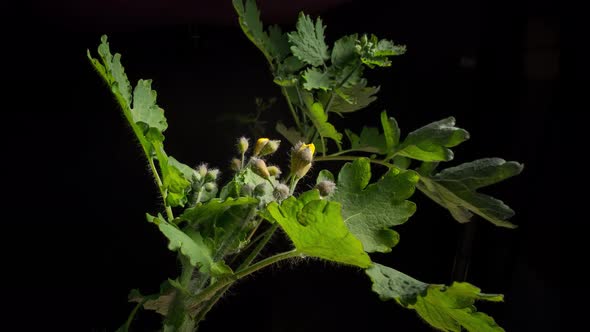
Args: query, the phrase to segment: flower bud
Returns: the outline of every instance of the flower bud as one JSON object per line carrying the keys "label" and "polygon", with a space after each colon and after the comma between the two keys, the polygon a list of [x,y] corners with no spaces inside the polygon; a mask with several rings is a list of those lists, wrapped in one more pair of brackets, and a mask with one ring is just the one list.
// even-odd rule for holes
{"label": "flower bud", "polygon": [[252,169],[255,173],[263,178],[267,179],[271,176],[264,160],[257,158],[252,158],[251,161],[252,165]]}
{"label": "flower bud", "polygon": [[279,201],[281,201],[289,197],[290,196],[290,192],[288,187],[284,184],[277,184],[273,192],[273,196]]}
{"label": "flower bud", "polygon": [[204,185],[204,189],[208,192],[211,192],[216,190],[217,188],[217,186],[215,182],[209,182]]}
{"label": "flower bud", "polygon": [[209,169],[205,177],[205,181],[208,182],[215,182],[219,174],[219,170],[217,169]]}
{"label": "flower bud", "polygon": [[259,156],[259,155],[263,149],[267,144],[269,141],[269,139],[267,138],[259,138],[256,143],[254,148],[253,155],[254,156]]}
{"label": "flower bud", "polygon": [[252,196],[254,189],[253,185],[252,185],[248,183],[242,186],[240,194],[243,196]]}
{"label": "flower bud", "polygon": [[315,147],[313,143],[308,144],[304,144],[300,142],[296,144],[292,151],[291,158],[291,172],[297,176],[298,178],[302,178],[309,170],[313,159],[313,155],[315,151]]}
{"label": "flower bud", "polygon": [[281,171],[277,166],[268,166],[267,168],[270,175],[276,177],[283,173]]}
{"label": "flower bud", "polygon": [[335,191],[336,185],[334,182],[327,180],[323,180],[318,183],[315,188],[319,190],[320,196],[324,197],[328,197],[329,196]]}
{"label": "flower bud", "polygon": [[249,146],[249,140],[245,137],[240,137],[237,144],[238,152],[241,154],[243,154],[248,150]]}
{"label": "flower bud", "polygon": [[197,170],[197,172],[201,178],[201,179],[205,177],[206,176],[208,171],[207,166],[206,164],[202,164],[198,166],[196,170]]}
{"label": "flower bud", "polygon": [[260,197],[265,195],[267,190],[267,184],[264,182],[257,184],[253,191],[253,196],[256,197]]}
{"label": "flower bud", "polygon": [[280,140],[269,140],[264,146],[260,152],[260,156],[270,155],[278,150],[280,144]]}
{"label": "flower bud", "polygon": [[233,158],[231,162],[230,166],[233,171],[237,172],[241,169],[242,165],[241,164],[241,160],[236,158]]}

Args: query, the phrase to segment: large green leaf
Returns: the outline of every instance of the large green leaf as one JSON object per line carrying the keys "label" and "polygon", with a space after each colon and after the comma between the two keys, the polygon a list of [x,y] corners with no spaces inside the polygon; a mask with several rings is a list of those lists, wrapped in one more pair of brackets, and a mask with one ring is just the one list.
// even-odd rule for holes
{"label": "large green leaf", "polygon": [[289,197],[280,204],[272,201],[267,207],[267,211],[274,220],[278,222],[293,242],[298,251],[304,254],[346,264],[358,266],[365,268],[371,264],[370,258],[364,251],[361,243],[347,228],[342,220],[340,203],[320,199],[319,190],[312,190],[302,194],[299,198]]}
{"label": "large green leaf", "polygon": [[468,132],[463,129],[455,127],[455,120],[452,116],[445,119],[431,123],[410,133],[400,145],[396,154],[423,161],[448,161],[453,159],[453,153],[449,148],[457,145],[463,142],[469,138]]}
{"label": "large green leaf", "polygon": [[370,161],[366,158],[360,158],[351,163],[345,164],[338,175],[337,189],[331,199],[342,203],[342,215],[348,228],[363,244],[364,250],[368,252],[389,252],[397,243],[399,239],[399,234],[389,228],[404,223],[416,210],[415,204],[407,200],[413,193],[419,177],[415,171],[402,171],[392,168],[378,181],[368,186],[371,176]]}
{"label": "large green leaf", "polygon": [[449,286],[426,284],[389,267],[375,263],[365,271],[373,283],[373,290],[383,300],[394,299],[403,306],[414,310],[428,323],[439,330],[453,332],[460,332],[463,328],[471,332],[497,332],[504,331],[492,318],[484,313],[477,311],[474,305],[475,300],[482,300],[498,302],[503,300],[503,295],[480,293],[480,289],[466,282],[456,282]]}
{"label": "large green leaf", "polygon": [[165,131],[167,127],[166,119],[164,115],[164,111],[156,104],[157,92],[151,89],[152,80],[142,80],[140,79],[137,84],[133,94],[133,107],[131,110],[135,123],[146,125],[146,131],[150,128],[154,128],[161,132]]}
{"label": "large green leaf", "polygon": [[517,175],[523,170],[523,166],[516,162],[508,162],[499,158],[485,158],[446,169],[435,175],[430,177],[425,174],[421,178],[418,188],[437,203],[448,209],[456,220],[460,222],[468,222],[474,213],[493,223],[498,226],[512,228],[517,227],[507,220],[514,215],[514,211],[501,201],[492,197],[476,192],[477,189],[502,181],[510,177]]}
{"label": "large green leaf", "polygon": [[297,30],[288,34],[289,41],[292,45],[291,50],[294,55],[301,60],[316,67],[323,64],[330,58],[327,46],[324,39],[324,27],[320,18],[317,18],[315,24],[314,23],[310,16],[300,13],[296,26]]}
{"label": "large green leaf", "polygon": [[338,144],[341,144],[342,134],[338,132],[332,124],[328,122],[328,118],[324,111],[322,104],[317,102],[312,104],[309,110],[308,114],[311,120],[315,127],[318,131],[321,137],[326,138],[330,138]]}
{"label": "large green leaf", "polygon": [[260,51],[262,51],[269,62],[272,61],[272,56],[268,46],[270,42],[269,36],[263,29],[263,25],[260,19],[260,13],[256,5],[255,0],[246,0],[245,3],[241,0],[232,0],[233,5],[236,12],[238,14],[240,27],[244,33]]}
{"label": "large green leaf", "polygon": [[331,55],[331,59],[332,65],[338,68],[343,68],[356,61],[359,59],[359,55],[356,49],[357,34],[342,37],[335,42],[332,51]]}
{"label": "large green leaf", "polygon": [[331,89],[334,82],[331,76],[330,72],[326,71],[316,68],[308,68],[302,75],[305,80],[303,87],[308,90],[319,89],[326,91]]}

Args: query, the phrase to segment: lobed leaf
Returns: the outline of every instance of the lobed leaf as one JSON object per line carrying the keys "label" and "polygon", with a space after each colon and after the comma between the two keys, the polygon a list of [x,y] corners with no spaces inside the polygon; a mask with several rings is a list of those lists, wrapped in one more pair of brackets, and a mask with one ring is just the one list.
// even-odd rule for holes
{"label": "lobed leaf", "polygon": [[302,61],[316,67],[325,63],[330,57],[328,52],[328,48],[324,40],[324,27],[320,18],[317,18],[315,24],[314,23],[310,16],[300,13],[296,26],[297,30],[288,34],[288,38],[291,45],[291,50],[294,55]]}

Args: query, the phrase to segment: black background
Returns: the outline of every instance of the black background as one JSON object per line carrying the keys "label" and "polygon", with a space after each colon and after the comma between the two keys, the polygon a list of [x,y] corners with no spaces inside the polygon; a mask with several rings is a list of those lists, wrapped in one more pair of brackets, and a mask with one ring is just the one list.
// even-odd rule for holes
{"label": "black background", "polygon": [[[222,168],[226,180],[229,176],[228,165],[236,137],[250,134],[249,127],[227,118],[227,113],[255,113],[254,97],[280,96],[260,52],[240,33],[229,1],[133,1],[45,2],[13,11],[17,22],[7,31],[5,77],[10,84],[4,109],[6,187],[12,196],[4,236],[9,267],[7,291],[15,312],[7,320],[22,330],[112,331],[124,321],[132,307],[125,299],[131,287],[148,293],[156,291],[160,282],[176,276],[175,255],[167,251],[166,242],[154,226],[144,221],[144,212],[156,212],[162,206],[142,156],[111,95],[86,59],[87,47],[94,53],[103,33],[109,35],[112,50],[120,53],[132,85],[138,78],[151,78],[169,122],[166,138],[167,152],[191,166],[203,162]],[[403,133],[452,114],[473,138],[455,149],[456,163],[493,155],[526,163],[524,174],[485,191],[508,202],[518,213],[512,221],[520,226],[517,230],[501,229],[479,219],[469,226],[458,225],[446,211],[416,193],[417,212],[410,222],[398,228],[402,240],[390,255],[377,255],[373,258],[429,283],[449,283],[458,276],[452,265],[462,251],[471,257],[467,280],[488,292],[505,293],[507,303],[477,306],[492,315],[508,331],[559,331],[559,220],[549,203],[549,151],[556,151],[559,134],[552,124],[552,114],[558,109],[559,59],[559,19],[549,1],[519,2],[486,1],[416,2],[336,1],[260,2],[264,23],[280,23],[289,31],[300,9],[323,17],[330,43],[346,33],[367,32],[408,45],[408,54],[393,59],[392,68],[366,72],[371,83],[382,87],[377,103],[347,120],[334,119],[338,126],[359,131],[362,125],[378,125],[379,112],[385,109],[399,121]],[[205,332],[239,328],[249,331],[342,331],[382,329],[405,331],[431,331],[415,314],[394,304],[379,301],[362,271],[312,260],[271,268],[241,282],[219,303],[202,326]],[[158,329],[158,316],[142,311],[133,327],[140,332]],[[289,121],[283,100],[262,116],[271,124],[279,118]],[[286,246],[286,238],[277,235],[275,247]],[[277,136],[269,125],[267,134]]]}

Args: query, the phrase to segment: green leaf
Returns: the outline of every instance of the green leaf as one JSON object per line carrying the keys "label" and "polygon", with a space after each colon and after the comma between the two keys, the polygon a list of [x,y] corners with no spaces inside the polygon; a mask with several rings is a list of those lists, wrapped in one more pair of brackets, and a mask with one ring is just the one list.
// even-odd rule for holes
{"label": "green leaf", "polygon": [[233,206],[244,205],[257,204],[258,200],[252,197],[240,197],[238,198],[228,198],[225,200],[217,199],[213,199],[204,204],[200,204],[194,207],[186,209],[178,218],[181,221],[186,221],[190,223],[191,227],[198,227],[199,224],[203,222],[215,219],[219,215],[223,213]]}
{"label": "green leaf", "polygon": [[329,110],[330,112],[341,113],[351,113],[363,109],[377,99],[375,95],[379,92],[379,87],[366,87],[367,81],[363,79],[357,84],[349,88],[338,88],[339,94],[335,95]]}
{"label": "green leaf", "polygon": [[457,145],[469,139],[469,133],[463,129],[455,127],[455,120],[452,116],[445,119],[431,123],[410,133],[399,147],[397,154],[414,159],[425,161],[448,161],[453,159],[453,153],[449,148]]}
{"label": "green leaf", "polygon": [[359,136],[348,130],[345,131],[345,132],[351,143],[351,149],[358,151],[370,152],[371,153],[385,154],[387,150],[386,149],[386,142],[385,137],[381,134],[377,128],[369,127],[363,127],[363,128]]}
{"label": "green leaf", "polygon": [[396,270],[377,263],[373,263],[372,266],[365,271],[372,281],[373,283],[372,290],[379,295],[379,298],[384,301],[394,299],[404,306],[411,304],[416,303],[417,297],[425,294],[429,285],[413,278]]}
{"label": "green leaf", "polygon": [[337,40],[334,44],[331,55],[331,59],[332,65],[338,68],[343,68],[356,61],[359,59],[359,55],[356,49],[357,35],[355,34],[353,35],[345,36]]}
{"label": "green leaf", "polygon": [[291,127],[286,127],[283,123],[279,122],[277,122],[275,129],[293,145],[295,145],[299,142],[305,142],[306,140],[304,136],[295,128]]}
{"label": "green leaf", "polygon": [[361,61],[369,67],[373,68],[376,66],[383,67],[387,67],[391,66],[390,56],[395,56],[404,54],[406,50],[406,47],[402,45],[394,45],[391,41],[383,39],[384,40],[379,40],[375,35],[371,35],[371,37],[364,35],[357,43],[357,49],[361,55]]}
{"label": "green leaf", "polygon": [[269,50],[272,56],[278,60],[282,60],[286,58],[290,55],[290,47],[287,35],[281,31],[280,26],[274,25],[269,27],[268,31],[269,37]]}
{"label": "green leaf", "polygon": [[426,284],[388,267],[375,263],[365,271],[373,283],[373,291],[377,293],[382,300],[394,299],[404,307],[415,310],[424,320],[437,329],[444,331],[461,332],[462,328],[472,332],[497,332],[504,331],[492,318],[484,313],[477,311],[474,305],[475,300],[482,300],[498,302],[503,300],[502,295],[480,293],[480,289],[466,282],[455,282],[450,286]]}
{"label": "green leaf", "polygon": [[342,215],[345,219],[345,224],[349,229],[363,244],[365,251],[370,252],[388,252],[399,242],[399,235],[389,227],[404,224],[416,210],[415,204],[407,200],[413,193],[420,176],[414,171],[402,171],[392,168],[378,181],[369,185],[371,174],[370,162],[368,158],[358,158],[354,162],[345,164],[338,175],[337,189],[331,199],[342,203]]}
{"label": "green leaf", "polygon": [[321,137],[326,138],[330,138],[340,145],[342,137],[342,134],[337,131],[333,125],[327,122],[328,118],[324,111],[322,104],[317,102],[312,104],[311,108],[309,110],[308,114],[311,120],[315,127],[318,131]]}
{"label": "green leaf", "polygon": [[[269,62],[273,62],[273,55],[269,49],[270,39],[266,32],[264,31],[262,22],[260,20],[260,13],[256,5],[255,0],[246,0],[245,3],[240,0],[232,0],[233,5],[236,12],[238,14],[240,27],[244,33],[252,42],[265,56]],[[276,32],[273,32],[275,41],[277,40]],[[277,49],[276,52],[282,52]],[[276,47],[280,47],[277,43]]]}
{"label": "green leaf", "polygon": [[518,174],[523,170],[523,166],[516,162],[508,162],[499,158],[485,158],[446,169],[433,176],[422,176],[418,188],[433,200],[450,211],[454,218],[460,222],[468,222],[474,213],[498,226],[512,228],[517,226],[507,221],[515,212],[501,201],[492,197],[478,193],[477,189],[502,181]]}
{"label": "green leaf", "polygon": [[209,273],[213,264],[213,260],[211,256],[211,250],[205,243],[201,235],[195,232],[190,236],[185,233],[174,225],[167,222],[164,219],[161,215],[156,217],[146,214],[148,221],[157,225],[159,229],[169,241],[168,249],[172,251],[180,250],[180,251],[189,261],[192,266],[197,266],[202,273]]}
{"label": "green leaf", "polygon": [[334,82],[333,81],[329,72],[314,68],[308,68],[303,75],[305,82],[303,86],[306,90],[320,89],[325,91],[330,90]]}
{"label": "green leaf", "polygon": [[386,143],[386,151],[389,153],[393,153],[395,147],[399,144],[400,134],[400,129],[398,125],[396,120],[392,117],[388,117],[386,111],[381,112],[381,122],[384,132],[385,139]]}
{"label": "green leaf", "polygon": [[317,18],[314,26],[313,20],[307,15],[300,13],[296,26],[297,30],[288,34],[289,41],[292,45],[291,50],[294,55],[301,60],[315,67],[319,66],[325,63],[330,57],[328,52],[328,48],[324,40],[324,27],[320,18]]}
{"label": "green leaf", "polygon": [[280,204],[273,202],[267,206],[267,211],[281,226],[293,242],[298,251],[304,254],[337,262],[367,268],[371,263],[370,258],[363,250],[361,242],[353,236],[344,224],[340,213],[341,209],[340,203],[320,199],[319,192],[315,189],[302,194],[299,198],[289,197]]}
{"label": "green leaf", "polygon": [[146,125],[146,131],[150,128],[154,128],[163,133],[167,128],[167,124],[164,112],[156,103],[157,93],[151,87],[152,80],[139,80],[133,94],[133,107],[131,110],[135,123]]}

